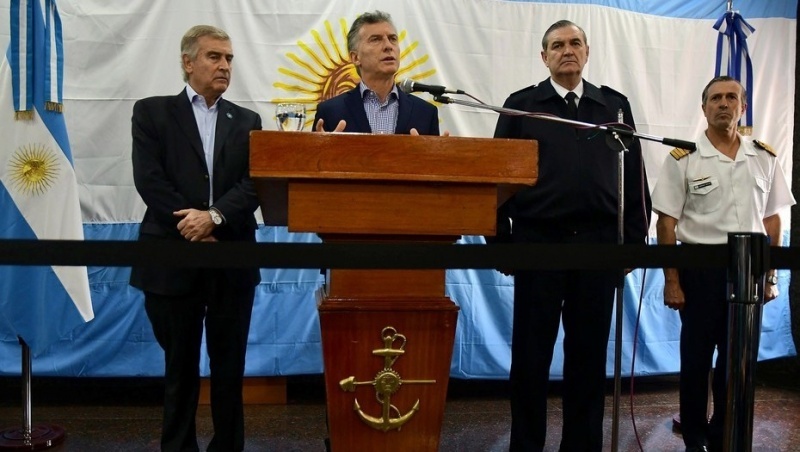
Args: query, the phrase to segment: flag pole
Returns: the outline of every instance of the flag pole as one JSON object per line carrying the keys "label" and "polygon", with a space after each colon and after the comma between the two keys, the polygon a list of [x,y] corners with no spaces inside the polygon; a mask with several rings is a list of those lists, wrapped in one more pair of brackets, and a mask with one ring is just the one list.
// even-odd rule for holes
{"label": "flag pole", "polygon": [[50,448],[62,443],[65,438],[65,430],[60,426],[49,424],[42,424],[32,425],[31,380],[31,358],[30,349],[23,339],[18,337],[21,347],[21,368],[23,411],[23,427],[19,427],[0,430],[0,451],[21,450],[42,450]]}

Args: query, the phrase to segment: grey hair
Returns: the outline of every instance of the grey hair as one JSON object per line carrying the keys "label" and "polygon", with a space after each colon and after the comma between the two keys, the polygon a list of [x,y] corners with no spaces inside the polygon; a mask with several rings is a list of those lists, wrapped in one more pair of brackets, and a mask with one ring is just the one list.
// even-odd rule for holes
{"label": "grey hair", "polygon": [[202,37],[209,36],[215,39],[226,41],[230,41],[229,35],[223,30],[217,27],[209,25],[197,25],[190,28],[184,35],[181,40],[181,67],[183,74],[183,80],[188,83],[189,75],[183,66],[183,55],[189,56],[190,61],[195,61],[199,48],[198,40]]}
{"label": "grey hair", "polygon": [[573,26],[577,28],[582,34],[585,45],[588,45],[588,41],[587,36],[585,32],[581,27],[574,23],[568,20],[559,20],[550,26],[545,33],[542,39],[542,48],[546,51],[549,43],[548,38],[551,32],[555,30],[567,27]]}

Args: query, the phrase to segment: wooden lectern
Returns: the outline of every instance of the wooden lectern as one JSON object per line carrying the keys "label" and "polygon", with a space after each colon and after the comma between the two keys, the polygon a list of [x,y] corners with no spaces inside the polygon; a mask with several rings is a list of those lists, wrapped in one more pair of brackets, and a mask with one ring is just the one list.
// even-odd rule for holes
{"label": "wooden lectern", "polygon": [[[462,235],[495,235],[497,206],[520,187],[537,182],[538,149],[534,141],[423,136],[257,131],[251,133],[250,171],[257,188],[266,225],[287,225],[291,232],[316,232],[325,242],[422,243],[452,244]],[[331,451],[437,451],[447,392],[458,308],[445,294],[445,270],[331,269],[318,295]]]}

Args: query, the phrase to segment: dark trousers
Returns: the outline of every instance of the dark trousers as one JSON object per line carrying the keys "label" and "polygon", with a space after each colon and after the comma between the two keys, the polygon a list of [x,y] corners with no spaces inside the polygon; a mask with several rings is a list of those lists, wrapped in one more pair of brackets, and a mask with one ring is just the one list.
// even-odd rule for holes
{"label": "dark trousers", "polygon": [[[694,269],[679,271],[680,284],[685,296],[685,305],[680,314],[682,323],[680,349],[681,362],[680,373],[680,407],[681,429],[684,441],[687,447],[708,445],[713,450],[721,450],[726,406],[726,389],[725,384],[727,360],[727,331],[728,305],[726,299],[727,278],[725,269]],[[708,383],[715,347],[718,353],[712,382],[713,404],[713,413],[710,424],[707,417]]]}
{"label": "dark trousers", "polygon": [[214,435],[208,447],[208,451],[241,451],[244,447],[244,423],[242,389],[246,349],[254,295],[254,287],[231,287],[223,274],[209,270],[195,293],[179,296],[167,296],[145,292],[145,308],[157,340],[165,352],[165,393],[161,445],[162,451],[198,451],[195,420],[200,388],[199,363],[204,320],[206,329],[206,344],[210,366],[210,395]]}
{"label": "dark trousers", "polygon": [[[542,451],[545,443],[547,419],[547,392],[550,368],[561,319],[564,330],[564,356],[562,451],[601,451],[603,443],[603,420],[606,374],[606,359],[615,287],[621,277],[621,271],[516,271],[515,276],[512,357],[510,374],[512,423],[510,451]],[[522,225],[515,221],[513,236],[515,242],[558,243],[585,243],[614,242],[616,235],[614,223],[580,230]],[[546,256],[531,256],[531,259],[546,259]]]}

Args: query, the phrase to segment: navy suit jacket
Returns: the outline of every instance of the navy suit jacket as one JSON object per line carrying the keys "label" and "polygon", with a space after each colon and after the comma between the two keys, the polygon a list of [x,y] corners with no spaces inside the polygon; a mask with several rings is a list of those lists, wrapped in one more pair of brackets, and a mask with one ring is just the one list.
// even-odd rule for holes
{"label": "navy suit jacket", "polygon": [[[174,211],[190,208],[205,210],[209,209],[209,174],[197,125],[191,104],[185,90],[175,96],[151,97],[137,101],[133,107],[132,128],[133,147],[132,160],[135,186],[147,207],[140,229],[139,240],[185,240],[176,228],[180,218],[173,216]],[[253,215],[258,203],[253,184],[249,176],[249,131],[261,129],[261,117],[254,112],[238,106],[221,98],[216,126],[213,171],[213,204],[225,218],[225,223],[213,231],[214,237],[221,241],[240,241],[255,242],[256,222]],[[202,276],[199,269],[145,266],[132,268],[131,284],[143,290],[165,295],[181,295],[193,290]],[[258,269],[227,269],[228,281],[235,285],[256,285],[260,279]]]}
{"label": "navy suit jacket", "polygon": [[[319,119],[324,119],[324,127],[326,131],[333,131],[341,119],[345,120],[347,124],[344,132],[368,133],[372,132],[364,107],[359,87],[318,104],[314,124],[315,128]],[[398,90],[398,115],[395,134],[409,134],[411,128],[415,128],[421,135],[439,135],[439,121],[437,108],[417,97]]]}

